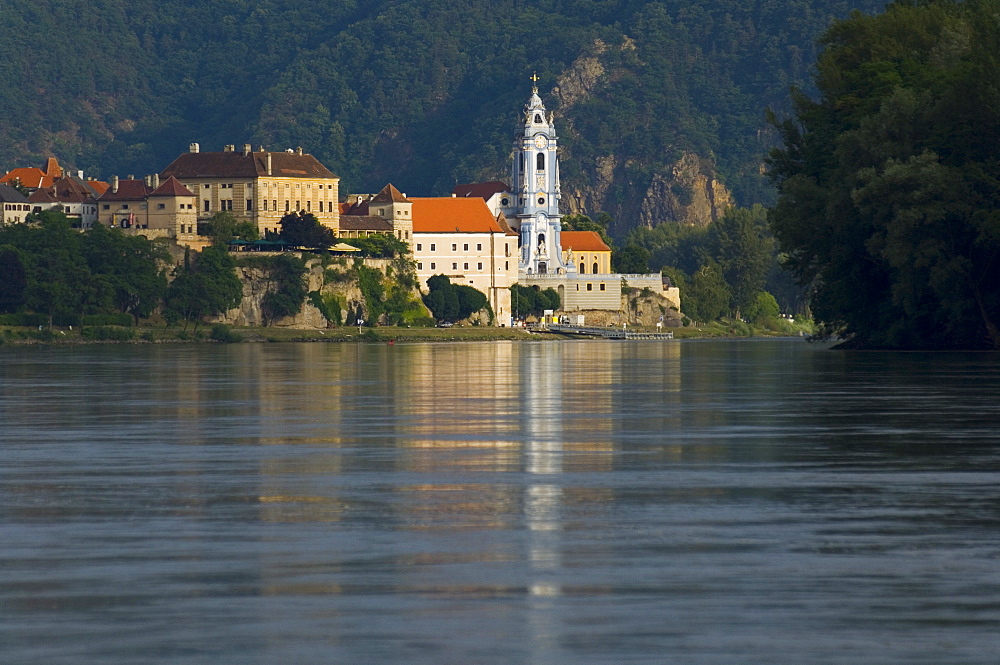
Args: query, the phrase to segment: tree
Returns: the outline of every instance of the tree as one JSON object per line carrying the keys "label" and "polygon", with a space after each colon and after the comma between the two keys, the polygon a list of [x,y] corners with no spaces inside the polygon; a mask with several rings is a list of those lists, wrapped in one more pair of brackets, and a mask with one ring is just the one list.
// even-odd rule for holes
{"label": "tree", "polygon": [[259,239],[259,231],[256,225],[249,221],[238,221],[230,211],[218,211],[206,223],[204,233],[212,238],[213,243],[226,243],[237,238],[248,241],[254,241]]}
{"label": "tree", "polygon": [[453,322],[465,319],[488,306],[486,295],[470,286],[452,284],[449,277],[443,275],[436,275],[428,279],[428,293],[422,298],[436,320]]}
{"label": "tree", "polygon": [[612,255],[613,270],[618,273],[631,274],[644,274],[649,272],[650,251],[645,248],[634,244],[630,244],[619,250],[615,251]]}
{"label": "tree", "polygon": [[298,212],[292,212],[284,216],[279,222],[281,229],[279,237],[291,245],[297,247],[325,249],[337,242],[332,230],[322,225],[312,213]]}
{"label": "tree", "polygon": [[172,321],[185,320],[185,329],[188,321],[194,320],[196,328],[204,316],[214,316],[239,305],[242,299],[242,284],[235,273],[235,262],[225,248],[213,245],[205,248],[195,260],[191,260],[190,252],[186,254],[184,264],[178,269],[178,273],[167,290],[166,299],[165,316]]}
{"label": "tree", "polygon": [[25,302],[25,290],[27,286],[27,272],[19,251],[12,245],[0,246],[0,313],[6,313],[15,312]]}
{"label": "tree", "polygon": [[728,312],[731,294],[718,264],[710,261],[703,265],[691,278],[687,292],[683,297],[683,311],[694,320],[705,322],[717,320]]}
{"label": "tree", "polygon": [[114,309],[120,312],[131,314],[137,323],[140,317],[148,317],[161,302],[167,289],[166,275],[159,265],[169,260],[169,256],[165,249],[142,236],[126,236],[121,231],[98,224],[81,236],[81,250],[92,274],[102,278],[111,292],[111,302]]}
{"label": "tree", "polygon": [[756,204],[751,209],[739,208],[730,208],[710,229],[713,256],[719,264],[731,294],[730,308],[738,315],[753,303],[756,296],[764,287],[768,271],[773,260],[773,241],[767,227],[766,209]]}
{"label": "tree", "polygon": [[784,140],[783,148],[772,151],[768,164],[780,196],[769,216],[789,268],[801,283],[812,286],[813,313],[829,333],[840,334],[857,346],[903,348],[1000,348],[1000,214],[995,203],[1000,197],[1000,169],[990,137],[1000,135],[1000,56],[994,46],[1000,38],[1000,4],[995,0],[972,0],[962,3],[934,0],[919,3],[895,2],[875,18],[857,14],[832,26],[823,39],[826,48],[817,65],[818,101],[794,94],[795,117],[778,122],[772,117]]}
{"label": "tree", "polygon": [[384,234],[377,234],[369,237],[343,239],[342,242],[360,248],[362,257],[383,258],[395,258],[405,256],[409,253],[409,246],[403,241],[392,235]]}
{"label": "tree", "polygon": [[780,310],[777,302],[773,295],[765,291],[762,291],[757,293],[752,302],[745,310],[746,319],[750,322],[759,325],[778,318],[780,315]]}
{"label": "tree", "polygon": [[269,325],[276,319],[294,315],[299,313],[305,300],[307,293],[305,278],[307,269],[303,260],[292,256],[283,255],[270,258],[268,262],[269,279],[268,290],[262,301],[262,308],[265,320],[265,325]]}

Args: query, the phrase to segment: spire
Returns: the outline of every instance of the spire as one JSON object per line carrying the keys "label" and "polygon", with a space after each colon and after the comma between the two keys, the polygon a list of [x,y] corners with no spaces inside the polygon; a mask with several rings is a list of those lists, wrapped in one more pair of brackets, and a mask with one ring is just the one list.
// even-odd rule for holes
{"label": "spire", "polygon": [[526,125],[537,126],[547,125],[546,117],[547,113],[543,103],[538,93],[537,83],[539,78],[534,72],[530,79],[533,83],[532,88],[532,94],[524,109]]}

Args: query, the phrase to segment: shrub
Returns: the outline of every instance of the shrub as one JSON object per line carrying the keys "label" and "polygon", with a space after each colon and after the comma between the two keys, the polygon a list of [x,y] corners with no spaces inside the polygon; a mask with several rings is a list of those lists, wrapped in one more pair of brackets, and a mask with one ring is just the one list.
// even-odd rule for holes
{"label": "shrub", "polygon": [[78,325],[89,326],[110,326],[133,327],[133,317],[126,313],[115,313],[113,314],[105,314],[87,315],[79,318]]}
{"label": "shrub", "polygon": [[84,326],[81,331],[81,337],[88,339],[100,341],[130,341],[135,339],[136,335],[135,330],[131,328],[116,326]]}
{"label": "shrub", "polygon": [[228,325],[224,324],[216,324],[212,326],[210,337],[213,340],[224,343],[237,343],[242,341],[242,337]]}

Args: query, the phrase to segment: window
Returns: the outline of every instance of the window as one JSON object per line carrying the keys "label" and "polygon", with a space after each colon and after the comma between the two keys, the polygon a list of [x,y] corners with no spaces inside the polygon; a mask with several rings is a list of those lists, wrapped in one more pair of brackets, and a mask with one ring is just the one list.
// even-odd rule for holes
{"label": "window", "polygon": [[110,209],[110,205],[108,204],[103,204],[102,208],[105,210],[109,210]]}
{"label": "window", "polygon": [[457,270],[457,263],[452,263],[452,270]]}
{"label": "window", "polygon": [[210,211],[210,200],[205,200],[203,201],[204,207],[204,211],[206,212]]}
{"label": "window", "polygon": [[307,212],[311,212],[311,201],[307,201],[306,204],[306,210]]}
{"label": "window", "polygon": [[469,245],[467,244],[463,244],[463,251],[468,251],[469,249]]}
{"label": "window", "polygon": [[579,266],[579,273],[581,274],[585,274],[585,264],[581,262]]}
{"label": "window", "polygon": [[545,201],[544,197],[539,197],[538,200],[538,204],[540,205],[544,205]]}
{"label": "window", "polygon": [[477,242],[476,249],[478,251],[482,251],[482,244],[478,244]]}
{"label": "window", "polygon": [[602,283],[599,286],[600,291],[605,291],[606,289],[606,284]]}
{"label": "window", "polygon": [[431,244],[430,245],[430,251],[433,252],[436,250],[436,245],[437,244],[433,243]]}
{"label": "window", "polygon": [[157,209],[160,210],[164,210],[166,206],[162,203],[158,203],[160,204],[157,204]]}
{"label": "window", "polygon": [[285,212],[289,212],[290,210],[290,202],[291,201],[287,200],[285,202]]}
{"label": "window", "polygon": [[422,270],[423,269],[423,265],[422,262],[418,262],[417,265],[418,270]]}
{"label": "window", "polygon": [[227,211],[233,211],[233,203],[232,199],[224,199],[220,201],[220,210]]}
{"label": "window", "polygon": [[451,251],[453,251],[453,252],[457,251],[457,244],[454,244],[454,242],[451,246]]}
{"label": "window", "polygon": [[129,208],[129,204],[123,204],[122,206],[122,210],[128,210]]}
{"label": "window", "polygon": [[509,270],[509,261],[505,261],[505,265],[504,270],[507,271]]}
{"label": "window", "polygon": [[480,270],[480,272],[483,268],[483,263],[479,262],[478,264],[477,262],[477,270]]}
{"label": "window", "polygon": [[467,263],[463,263],[463,270],[468,270],[469,268],[469,264]]}
{"label": "window", "polygon": [[539,152],[536,157],[536,171],[544,171],[545,167],[545,157],[544,153]]}
{"label": "window", "polygon": [[203,184],[202,187],[204,189],[210,189],[211,187],[211,185],[209,184]]}
{"label": "window", "polygon": [[589,283],[587,285],[587,291],[592,291],[593,289],[593,284]]}
{"label": "window", "polygon": [[422,244],[418,243],[416,246],[416,250],[418,251],[422,251]]}
{"label": "window", "polygon": [[543,122],[542,119],[541,115],[536,113],[534,117],[534,123],[540,124]]}
{"label": "window", "polygon": [[430,262],[430,269],[433,270],[436,268],[436,263],[432,262],[431,264]]}
{"label": "window", "polygon": [[300,201],[296,200],[298,201],[295,201],[295,210],[297,211],[301,210]]}
{"label": "window", "polygon": [[277,204],[277,200],[272,200],[272,209],[273,211],[277,211],[278,209]]}
{"label": "window", "polygon": [[319,201],[319,212],[324,212],[324,203],[323,201]]}
{"label": "window", "polygon": [[599,271],[597,262],[594,262],[592,268],[592,273],[597,274]]}
{"label": "window", "polygon": [[247,199],[246,202],[246,210],[251,212],[254,208],[252,199]]}

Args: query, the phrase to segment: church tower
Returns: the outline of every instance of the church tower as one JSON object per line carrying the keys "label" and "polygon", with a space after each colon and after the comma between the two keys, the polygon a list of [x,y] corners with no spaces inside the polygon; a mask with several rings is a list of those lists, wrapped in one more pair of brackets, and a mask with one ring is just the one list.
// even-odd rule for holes
{"label": "church tower", "polygon": [[[532,94],[524,109],[524,127],[515,138],[511,188],[510,221],[520,232],[520,271],[529,274],[566,274],[568,267],[563,262],[560,239],[561,217],[559,210],[560,190],[557,151],[557,139],[552,114],[547,112],[538,94],[537,85],[532,86]],[[537,84],[538,77],[533,75],[532,80]]]}

